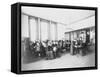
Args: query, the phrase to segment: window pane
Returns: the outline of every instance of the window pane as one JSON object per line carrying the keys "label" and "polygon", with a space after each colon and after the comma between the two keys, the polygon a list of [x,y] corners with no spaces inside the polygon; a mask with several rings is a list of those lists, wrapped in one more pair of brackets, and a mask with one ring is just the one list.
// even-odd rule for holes
{"label": "window pane", "polygon": [[[57,25],[58,29],[58,40],[62,40],[65,39],[65,35],[66,29],[65,31],[65,26],[61,24],[59,24]],[[66,38],[67,38],[67,37],[66,36]]]}
{"label": "window pane", "polygon": [[48,22],[43,20],[41,22],[41,40],[45,41],[46,40],[48,39]]}
{"label": "window pane", "polygon": [[51,32],[50,30],[51,34],[51,40],[55,40],[55,23],[51,23]]}

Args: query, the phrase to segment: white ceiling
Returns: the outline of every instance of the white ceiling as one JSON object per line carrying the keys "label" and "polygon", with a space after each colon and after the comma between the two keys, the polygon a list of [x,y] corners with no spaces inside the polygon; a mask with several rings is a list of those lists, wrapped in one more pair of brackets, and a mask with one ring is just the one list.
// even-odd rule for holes
{"label": "white ceiling", "polygon": [[87,17],[95,14],[95,11],[91,10],[85,10],[71,9],[64,9],[50,8],[35,7],[29,7],[23,6],[22,8],[22,12],[33,16],[40,17],[46,19],[51,20],[62,23],[67,24],[69,24],[76,21],[83,19]]}

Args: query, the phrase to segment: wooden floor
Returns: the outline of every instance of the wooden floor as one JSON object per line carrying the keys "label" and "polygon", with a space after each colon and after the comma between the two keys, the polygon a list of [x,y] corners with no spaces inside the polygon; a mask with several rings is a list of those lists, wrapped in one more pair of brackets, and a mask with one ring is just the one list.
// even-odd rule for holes
{"label": "wooden floor", "polygon": [[86,67],[95,66],[95,53],[93,52],[86,55],[87,56],[75,55],[71,55],[68,53],[65,54],[59,58],[54,59],[50,60],[46,60],[43,58],[44,59],[38,58],[38,61],[34,61],[34,62],[31,61],[27,63],[23,63],[22,61],[22,68],[23,72],[25,70],[34,70],[47,69],[51,69],[62,68],[66,68],[81,67]]}

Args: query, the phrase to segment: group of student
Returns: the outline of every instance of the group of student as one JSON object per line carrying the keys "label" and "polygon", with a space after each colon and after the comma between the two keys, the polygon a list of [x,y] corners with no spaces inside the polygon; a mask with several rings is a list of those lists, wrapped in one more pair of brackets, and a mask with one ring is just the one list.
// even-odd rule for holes
{"label": "group of student", "polygon": [[66,41],[61,40],[53,41],[47,40],[45,41],[39,41],[31,42],[30,47],[30,51],[32,51],[33,55],[36,55],[38,57],[46,57],[46,59],[53,59],[61,56],[62,53],[66,52],[68,52],[66,51],[70,49],[71,41],[66,40]]}
{"label": "group of student", "polygon": [[77,38],[77,39],[73,41],[73,47],[74,53],[72,54],[79,54],[83,55],[87,53],[86,52],[88,49],[89,42],[87,41],[83,41],[81,37],[79,38]]}
{"label": "group of student", "polygon": [[[26,46],[29,46],[27,50],[25,51],[29,50],[33,56],[34,55],[36,57],[42,57],[40,58],[45,57],[47,59],[54,59],[61,56],[63,53],[68,52],[70,53],[71,50],[73,50],[73,54],[79,54],[81,51],[82,55],[85,51],[86,52],[87,49],[86,50],[87,47],[87,43],[85,42],[83,42],[82,38],[77,39],[72,41],[68,40],[54,40],[56,41],[52,40],[41,41],[37,41],[31,42],[29,40],[29,45]],[[83,53],[83,49],[86,49],[84,52]]]}

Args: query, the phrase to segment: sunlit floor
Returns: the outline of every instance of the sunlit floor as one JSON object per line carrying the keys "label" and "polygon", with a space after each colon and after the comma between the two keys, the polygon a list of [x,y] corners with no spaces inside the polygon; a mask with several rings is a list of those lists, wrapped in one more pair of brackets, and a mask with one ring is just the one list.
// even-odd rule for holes
{"label": "sunlit floor", "polygon": [[79,67],[88,67],[95,66],[95,53],[94,52],[92,53],[85,55],[87,56],[75,55],[71,55],[68,53],[65,54],[59,58],[54,59],[50,60],[46,60],[44,59],[34,62],[23,64],[22,62],[22,68],[23,72],[25,70],[34,70],[49,69],[64,68],[71,68],[76,67],[74,68]]}

